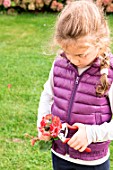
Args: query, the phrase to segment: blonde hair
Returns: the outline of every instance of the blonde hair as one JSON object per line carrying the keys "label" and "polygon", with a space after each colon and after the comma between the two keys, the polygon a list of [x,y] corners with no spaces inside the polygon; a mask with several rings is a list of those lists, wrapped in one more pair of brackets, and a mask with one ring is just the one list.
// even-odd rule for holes
{"label": "blonde hair", "polygon": [[[60,14],[56,23],[55,39],[58,45],[62,46],[61,47],[65,46],[66,47],[70,42],[74,42],[76,46],[76,44],[78,39],[82,38],[83,37],[88,36],[88,38],[91,44],[98,48],[99,48],[99,55],[103,56],[102,57],[101,68],[99,69],[108,68],[109,68],[110,63],[109,61],[109,57],[104,55],[105,52],[109,52],[110,41],[109,34],[109,29],[103,13],[102,9],[99,8],[95,3],[90,1],[81,0],[79,1],[75,1],[65,6],[65,7]],[[104,93],[108,90],[109,86],[107,75],[104,73],[103,73],[100,79],[100,83],[101,84],[97,85],[96,91],[97,95],[104,95]]]}

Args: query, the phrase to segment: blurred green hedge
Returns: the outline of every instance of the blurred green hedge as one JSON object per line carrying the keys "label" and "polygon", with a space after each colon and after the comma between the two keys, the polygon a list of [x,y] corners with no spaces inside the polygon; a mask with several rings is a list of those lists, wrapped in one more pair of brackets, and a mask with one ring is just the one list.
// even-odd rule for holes
{"label": "blurred green hedge", "polygon": [[[8,14],[13,13],[20,11],[54,11],[58,12],[62,10],[64,6],[72,1],[75,1],[73,0],[0,0],[0,11],[3,12],[7,12]],[[96,0],[96,3],[100,6],[102,6],[107,13],[113,13],[113,0]]]}

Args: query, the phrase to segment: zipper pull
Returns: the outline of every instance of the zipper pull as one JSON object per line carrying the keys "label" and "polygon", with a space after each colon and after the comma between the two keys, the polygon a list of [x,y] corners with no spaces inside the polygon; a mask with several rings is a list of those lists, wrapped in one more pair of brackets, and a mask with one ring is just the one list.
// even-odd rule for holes
{"label": "zipper pull", "polygon": [[76,82],[77,85],[79,82],[79,77],[77,75],[76,79],[75,83]]}

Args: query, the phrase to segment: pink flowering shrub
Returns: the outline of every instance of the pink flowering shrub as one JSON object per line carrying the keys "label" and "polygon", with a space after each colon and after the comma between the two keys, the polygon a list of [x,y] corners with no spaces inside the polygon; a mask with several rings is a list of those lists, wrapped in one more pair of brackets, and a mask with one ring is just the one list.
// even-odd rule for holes
{"label": "pink flowering shrub", "polygon": [[112,13],[113,11],[113,0],[97,0],[96,3],[100,6],[102,6],[107,13]]}
{"label": "pink flowering shrub", "polygon": [[[50,11],[59,12],[63,9],[65,5],[75,0],[0,0],[0,6],[3,6],[6,10],[15,9],[20,8],[21,10],[28,11]],[[100,6],[102,6],[107,13],[109,12],[113,12],[113,0],[96,0],[96,3]],[[12,11],[14,10],[10,10]]]}
{"label": "pink flowering shrub", "polygon": [[0,6],[3,6],[6,10],[6,8],[10,9],[8,8],[13,8],[18,7],[22,9],[22,10],[31,11],[51,11],[58,12],[62,10],[65,4],[69,3],[70,2],[74,0],[0,0]]}

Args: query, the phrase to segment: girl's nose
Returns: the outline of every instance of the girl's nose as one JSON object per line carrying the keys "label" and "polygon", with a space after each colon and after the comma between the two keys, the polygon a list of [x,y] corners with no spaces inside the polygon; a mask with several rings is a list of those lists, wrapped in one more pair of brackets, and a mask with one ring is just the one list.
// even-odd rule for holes
{"label": "girl's nose", "polygon": [[77,63],[80,63],[80,60],[76,60]]}

